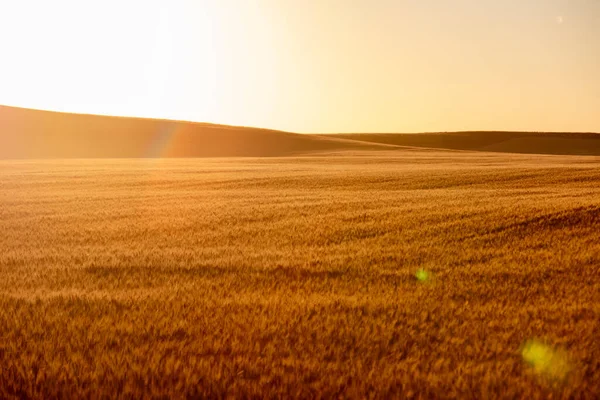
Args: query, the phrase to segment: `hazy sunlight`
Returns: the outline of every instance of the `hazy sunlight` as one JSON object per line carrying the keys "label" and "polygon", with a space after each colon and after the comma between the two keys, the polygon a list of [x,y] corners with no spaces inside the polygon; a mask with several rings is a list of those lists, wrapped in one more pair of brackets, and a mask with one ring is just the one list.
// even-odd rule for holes
{"label": "hazy sunlight", "polygon": [[600,130],[600,91],[598,38],[600,34],[600,2],[556,0],[464,0],[449,2],[426,0],[395,1],[295,0],[117,0],[95,1],[57,0],[19,0],[0,3],[0,46],[3,52],[0,67],[0,104],[64,111],[166,118],[268,127],[303,132],[342,132],[466,130],[470,129],[576,131]]}

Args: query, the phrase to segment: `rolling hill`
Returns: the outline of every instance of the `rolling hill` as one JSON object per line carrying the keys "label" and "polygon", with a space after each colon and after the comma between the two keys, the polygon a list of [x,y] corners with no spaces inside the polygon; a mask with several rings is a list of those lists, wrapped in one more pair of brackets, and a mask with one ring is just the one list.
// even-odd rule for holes
{"label": "rolling hill", "polygon": [[254,128],[169,120],[106,116],[55,112],[5,106],[0,106],[0,159],[96,158],[212,157],[246,157],[283,156],[351,150],[387,150],[413,148],[433,148],[437,149],[517,153],[572,155],[600,155],[600,133],[556,133],[483,131],[404,134],[340,134],[312,135]]}
{"label": "rolling hill", "polygon": [[315,152],[349,150],[365,150],[390,147],[372,143],[363,143],[346,139],[313,135],[305,135],[262,129],[166,120],[74,114],[0,106],[0,158],[19,159],[54,158],[133,158],[156,157],[220,157],[243,156],[282,156]]}
{"label": "rolling hill", "polygon": [[425,133],[409,134],[346,134],[328,135],[331,137],[351,139],[367,142],[401,146],[424,147],[442,149],[516,153],[571,155],[600,155],[600,134],[594,133],[561,133],[523,132],[473,131],[471,132]]}

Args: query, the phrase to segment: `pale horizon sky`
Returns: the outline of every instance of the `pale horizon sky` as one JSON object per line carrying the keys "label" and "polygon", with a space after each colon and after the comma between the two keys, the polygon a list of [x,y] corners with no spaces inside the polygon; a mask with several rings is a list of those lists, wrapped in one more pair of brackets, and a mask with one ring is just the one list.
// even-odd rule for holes
{"label": "pale horizon sky", "polygon": [[307,133],[362,132],[411,132],[473,130],[600,131],[600,0],[114,0],[92,1],[70,0],[0,0],[0,104],[70,112],[174,119],[260,127]]}

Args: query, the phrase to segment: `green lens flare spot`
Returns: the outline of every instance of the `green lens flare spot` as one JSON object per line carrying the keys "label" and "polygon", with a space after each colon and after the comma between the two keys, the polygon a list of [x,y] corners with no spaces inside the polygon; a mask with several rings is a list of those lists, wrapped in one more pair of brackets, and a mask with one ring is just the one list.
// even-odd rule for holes
{"label": "green lens flare spot", "polygon": [[415,273],[415,276],[417,280],[423,282],[428,281],[431,277],[430,273],[425,270],[421,268]]}
{"label": "green lens flare spot", "polygon": [[529,340],[524,345],[521,352],[524,361],[531,365],[537,373],[550,378],[558,379],[562,379],[566,376],[570,369],[566,354],[563,352],[558,351],[546,344],[537,340]]}
{"label": "green lens flare spot", "polygon": [[551,363],[553,356],[553,350],[548,346],[540,342],[531,340],[527,342],[523,349],[522,354],[524,360],[535,367],[539,369],[544,369]]}

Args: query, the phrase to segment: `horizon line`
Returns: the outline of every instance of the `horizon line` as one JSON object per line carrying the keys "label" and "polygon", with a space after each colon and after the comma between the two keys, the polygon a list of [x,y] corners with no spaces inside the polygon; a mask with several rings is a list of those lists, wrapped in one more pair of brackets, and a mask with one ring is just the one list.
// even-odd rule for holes
{"label": "horizon line", "polygon": [[8,108],[68,115],[74,115],[96,117],[142,120],[192,124],[203,125],[226,128],[234,128],[251,129],[301,135],[403,135],[436,134],[469,133],[521,133],[542,134],[546,133],[591,134],[595,134],[600,135],[600,131],[570,131],[558,130],[554,131],[542,130],[496,130],[492,129],[480,130],[473,129],[465,130],[432,131],[404,132],[399,131],[379,132],[366,131],[362,132],[357,131],[349,132],[299,132],[253,126],[228,124],[212,122],[169,118],[150,117],[96,113],[51,110],[47,109],[0,104],[0,108],[4,107]]}

